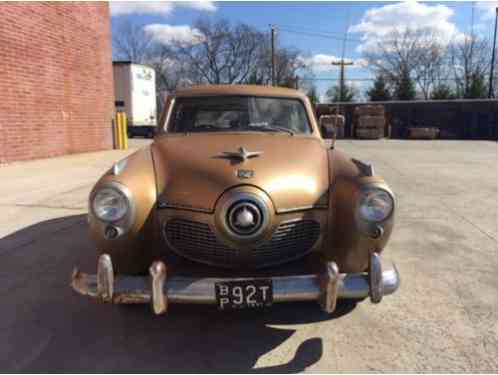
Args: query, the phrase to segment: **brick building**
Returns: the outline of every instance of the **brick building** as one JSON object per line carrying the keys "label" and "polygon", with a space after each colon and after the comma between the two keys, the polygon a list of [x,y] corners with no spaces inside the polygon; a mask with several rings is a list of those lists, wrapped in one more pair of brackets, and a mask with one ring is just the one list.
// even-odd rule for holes
{"label": "brick building", "polygon": [[113,143],[112,135],[113,97],[112,62],[109,11],[107,3],[66,3],[48,2],[44,3],[0,3],[0,163],[56,156],[65,154],[110,149]]}

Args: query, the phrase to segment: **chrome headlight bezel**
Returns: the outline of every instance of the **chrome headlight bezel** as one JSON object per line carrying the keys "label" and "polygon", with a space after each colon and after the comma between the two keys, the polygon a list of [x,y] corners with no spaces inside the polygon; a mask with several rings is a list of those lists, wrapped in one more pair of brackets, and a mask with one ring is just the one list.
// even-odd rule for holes
{"label": "chrome headlight bezel", "polygon": [[[382,223],[391,218],[394,213],[396,204],[394,194],[389,190],[380,186],[372,185],[374,186],[366,186],[361,189],[358,198],[356,206],[356,215],[361,221],[369,223]],[[388,208],[381,216],[374,217],[373,215],[369,215],[366,210],[362,209],[364,208],[366,199],[371,200],[375,198],[383,200]]]}
{"label": "chrome headlight bezel", "polygon": [[[135,207],[133,197],[130,191],[127,187],[120,183],[112,181],[114,182],[107,182],[100,185],[92,191],[89,201],[89,207],[93,216],[100,221],[104,223],[119,225],[123,230],[127,229],[133,221],[135,213]],[[126,207],[126,211],[116,217],[108,218],[104,217],[98,213],[99,209],[95,206],[98,194],[104,191],[113,191],[119,198],[123,200]]]}

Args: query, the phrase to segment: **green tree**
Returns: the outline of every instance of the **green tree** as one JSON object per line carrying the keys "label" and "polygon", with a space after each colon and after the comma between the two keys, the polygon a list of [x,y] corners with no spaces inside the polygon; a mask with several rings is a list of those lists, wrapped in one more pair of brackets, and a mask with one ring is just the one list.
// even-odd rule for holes
{"label": "green tree", "polygon": [[394,97],[399,100],[414,100],[416,96],[415,86],[411,77],[410,78],[410,73],[408,69],[404,68],[401,71],[400,75],[395,82],[394,93]]}
{"label": "green tree", "polygon": [[356,96],[356,92],[353,87],[350,86],[344,83],[343,90],[337,85],[333,86],[327,90],[326,95],[329,100],[333,102],[352,102]]}
{"label": "green tree", "polygon": [[314,85],[312,85],[306,94],[313,105],[314,105],[317,103],[319,103],[319,99],[316,86]]}
{"label": "green tree", "polygon": [[456,95],[455,94],[449,86],[445,84],[437,84],[439,85],[435,86],[431,93],[431,99],[436,100],[442,100],[455,99]]}
{"label": "green tree", "polygon": [[484,75],[480,73],[475,72],[471,74],[471,79],[470,84],[467,91],[465,92],[464,97],[470,99],[487,98],[488,92],[488,87]]}
{"label": "green tree", "polygon": [[367,92],[370,101],[389,101],[392,97],[390,92],[387,86],[387,82],[382,74],[376,76],[373,87],[369,90]]}

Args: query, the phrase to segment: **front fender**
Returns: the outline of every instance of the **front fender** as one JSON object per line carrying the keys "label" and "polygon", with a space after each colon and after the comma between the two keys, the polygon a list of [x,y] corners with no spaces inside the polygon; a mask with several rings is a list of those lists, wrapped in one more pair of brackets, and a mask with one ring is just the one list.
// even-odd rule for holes
{"label": "front fender", "polygon": [[365,225],[356,218],[356,207],[361,189],[371,184],[390,190],[384,180],[380,176],[370,175],[366,170],[365,165],[348,157],[339,151],[334,149],[329,151],[330,184],[329,209],[327,224],[328,230],[324,237],[322,252],[326,260],[336,262],[340,271],[349,273],[362,272],[368,268],[369,256],[372,252],[382,252],[391,234],[394,222],[394,215],[392,215],[382,223],[383,233],[379,238],[372,238]]}
{"label": "front fender", "polygon": [[[152,245],[154,233],[153,227],[154,219],[154,208],[157,195],[154,168],[150,147],[146,147],[139,150],[118,163],[119,168],[113,167],[103,175],[95,185],[90,194],[89,211],[89,224],[91,236],[95,243],[98,254],[106,253],[110,254],[116,271],[124,273],[137,273],[145,271],[151,261],[154,249]],[[134,208],[133,220],[127,228],[115,239],[106,239],[104,233],[107,223],[101,221],[92,213],[91,202],[95,193],[99,188],[116,182],[126,187],[131,194]]]}

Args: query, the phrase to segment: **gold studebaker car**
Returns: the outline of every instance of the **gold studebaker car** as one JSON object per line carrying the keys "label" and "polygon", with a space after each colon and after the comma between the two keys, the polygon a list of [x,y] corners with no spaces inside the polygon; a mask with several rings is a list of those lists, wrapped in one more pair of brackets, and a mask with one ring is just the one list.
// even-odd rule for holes
{"label": "gold studebaker car", "polygon": [[383,270],[380,256],[392,232],[395,207],[394,194],[382,178],[376,175],[370,165],[348,157],[334,147],[334,129],[319,126],[313,109],[307,97],[297,90],[257,86],[197,86],[179,91],[167,101],[154,142],[115,164],[96,184],[89,197],[89,227],[99,256],[96,274],[87,274],[75,269],[72,275],[72,286],[77,292],[105,302],[120,303],[151,303],[155,314],[165,313],[171,303],[216,304],[221,310],[268,306],[277,302],[316,300],[325,312],[332,313],[339,298],[360,300],[369,297],[375,304],[399,287],[399,277],[395,266]]}

